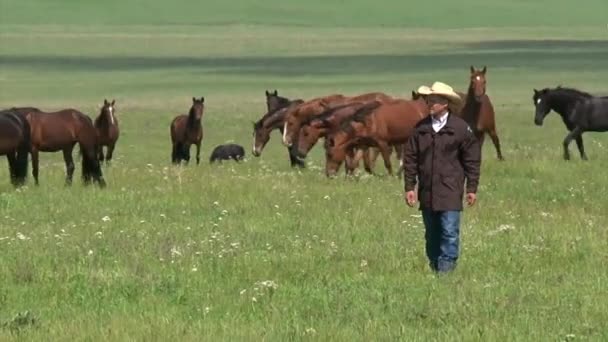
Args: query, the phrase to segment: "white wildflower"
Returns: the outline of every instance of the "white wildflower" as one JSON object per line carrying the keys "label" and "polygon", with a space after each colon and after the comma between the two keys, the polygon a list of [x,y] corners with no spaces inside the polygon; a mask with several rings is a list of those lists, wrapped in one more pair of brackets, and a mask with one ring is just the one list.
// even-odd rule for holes
{"label": "white wildflower", "polygon": [[108,216],[104,216],[102,219],[103,222],[106,222],[111,221],[110,217]]}
{"label": "white wildflower", "polygon": [[20,240],[30,240],[30,238],[19,232],[16,235],[16,237]]}

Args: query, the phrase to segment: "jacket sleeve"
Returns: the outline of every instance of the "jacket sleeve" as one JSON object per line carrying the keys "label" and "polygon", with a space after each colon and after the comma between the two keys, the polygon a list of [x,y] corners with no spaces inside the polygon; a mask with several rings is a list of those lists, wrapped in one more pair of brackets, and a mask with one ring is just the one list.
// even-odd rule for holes
{"label": "jacket sleeve", "polygon": [[481,161],[481,148],[478,140],[468,126],[464,140],[460,146],[460,153],[461,163],[463,166],[466,179],[466,193],[476,193],[479,181]]}
{"label": "jacket sleeve", "polygon": [[403,160],[404,177],[405,189],[406,192],[414,190],[417,183],[418,163],[418,134],[415,130],[405,145],[402,158]]}

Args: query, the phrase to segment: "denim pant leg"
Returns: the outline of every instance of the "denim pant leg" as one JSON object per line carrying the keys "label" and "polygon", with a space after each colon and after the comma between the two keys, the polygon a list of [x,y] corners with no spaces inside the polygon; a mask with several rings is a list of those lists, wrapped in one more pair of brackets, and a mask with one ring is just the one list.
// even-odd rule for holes
{"label": "denim pant leg", "polygon": [[456,266],[457,260],[459,256],[459,243],[460,211],[444,211],[440,213],[439,217],[441,225],[440,250],[437,267],[439,272],[448,272],[453,270]]}
{"label": "denim pant leg", "polygon": [[431,210],[424,209],[422,212],[423,220],[425,227],[426,253],[429,263],[431,269],[437,272],[438,262],[438,258],[440,254],[441,228],[440,215],[439,217],[438,213]]}

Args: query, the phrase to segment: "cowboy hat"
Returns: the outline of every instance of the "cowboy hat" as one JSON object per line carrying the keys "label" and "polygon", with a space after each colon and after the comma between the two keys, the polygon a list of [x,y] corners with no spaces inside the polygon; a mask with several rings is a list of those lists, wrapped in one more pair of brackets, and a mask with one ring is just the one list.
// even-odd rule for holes
{"label": "cowboy hat", "polygon": [[417,91],[420,95],[438,95],[444,97],[450,101],[456,104],[460,104],[462,102],[462,98],[453,89],[453,88],[446,84],[441,82],[434,82],[431,87],[425,86],[420,86]]}

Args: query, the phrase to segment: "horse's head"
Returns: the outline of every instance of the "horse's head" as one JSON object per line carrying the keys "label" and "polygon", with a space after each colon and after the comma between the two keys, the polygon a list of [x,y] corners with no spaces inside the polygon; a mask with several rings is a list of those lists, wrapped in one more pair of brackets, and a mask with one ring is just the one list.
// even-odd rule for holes
{"label": "horse's head", "polygon": [[202,119],[204,112],[204,97],[199,98],[201,99],[197,99],[194,97],[192,98],[193,102],[193,103],[190,109],[189,114],[192,118],[193,116],[196,121],[200,121]]}
{"label": "horse's head", "polygon": [[545,116],[550,112],[551,108],[549,104],[549,90],[546,88],[541,90],[534,89],[533,100],[535,107],[535,117],[534,121],[537,126],[542,126]]}
{"label": "horse's head", "polygon": [[253,140],[252,153],[255,157],[259,157],[261,155],[262,151],[269,140],[270,136],[271,129],[264,126],[263,119],[253,123]]}
{"label": "horse's head", "polygon": [[482,97],[486,94],[486,73],[487,69],[485,65],[482,70],[476,70],[472,65],[470,68],[470,80],[469,89],[472,89],[476,100],[480,101]]}
{"label": "horse's head", "polygon": [[338,130],[326,137],[325,141],[326,159],[326,175],[329,177],[335,176],[338,171],[341,164],[345,159],[350,148],[352,148],[353,136],[356,135],[357,126],[361,126],[361,124],[352,122],[348,128]]}
{"label": "horse's head", "polygon": [[304,125],[300,128],[298,138],[297,151],[300,157],[304,158],[316,143],[321,136],[326,130],[326,126],[323,120],[315,119],[317,120],[313,120],[308,124]]}
{"label": "horse's head", "polygon": [[115,104],[115,100],[113,98],[112,102],[107,101],[107,99],[104,99],[104,103],[101,109],[101,114],[106,116],[108,120],[109,123],[114,123]]}
{"label": "horse's head", "polygon": [[411,100],[415,101],[421,99],[423,99],[423,95],[422,95],[416,91],[412,91],[411,96]]}
{"label": "horse's head", "polygon": [[267,107],[268,112],[273,112],[279,109],[285,105],[285,101],[286,99],[279,96],[278,95],[278,91],[276,90],[272,91],[274,92],[269,92],[268,90],[265,91]]}

